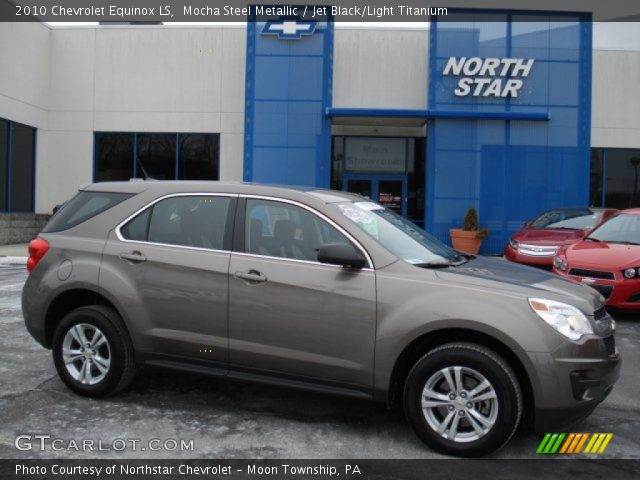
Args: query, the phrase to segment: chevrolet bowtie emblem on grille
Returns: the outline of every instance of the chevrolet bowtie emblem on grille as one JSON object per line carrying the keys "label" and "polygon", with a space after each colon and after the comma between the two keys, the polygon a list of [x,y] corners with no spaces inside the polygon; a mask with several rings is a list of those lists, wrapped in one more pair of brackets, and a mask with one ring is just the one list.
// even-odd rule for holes
{"label": "chevrolet bowtie emblem on grille", "polygon": [[276,35],[280,39],[300,39],[304,35],[312,35],[316,29],[317,21],[311,21],[301,20],[297,18],[290,18],[282,17],[278,20],[273,20],[267,21],[262,31],[262,35]]}
{"label": "chevrolet bowtie emblem on grille", "polygon": [[595,283],[596,281],[595,279],[589,278],[581,278],[581,282],[590,285]]}

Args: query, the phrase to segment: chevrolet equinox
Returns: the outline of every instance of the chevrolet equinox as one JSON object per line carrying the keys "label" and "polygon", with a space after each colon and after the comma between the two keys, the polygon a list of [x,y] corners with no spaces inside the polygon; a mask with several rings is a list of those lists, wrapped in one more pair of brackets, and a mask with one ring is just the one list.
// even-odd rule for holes
{"label": "chevrolet equinox", "polygon": [[557,428],[584,419],[609,394],[620,373],[620,357],[614,343],[615,324],[605,310],[602,296],[591,288],[526,266],[456,252],[397,214],[365,198],[344,192],[235,183],[142,181],[92,184],[83,188],[55,214],[29,247],[28,278],[21,296],[25,323],[33,338],[52,351],[56,369],[66,386],[82,396],[101,397],[118,392],[131,382],[138,367],[144,364],[364,398],[402,407],[414,431],[429,447],[452,456],[486,455],[505,444],[523,421],[537,429]]}

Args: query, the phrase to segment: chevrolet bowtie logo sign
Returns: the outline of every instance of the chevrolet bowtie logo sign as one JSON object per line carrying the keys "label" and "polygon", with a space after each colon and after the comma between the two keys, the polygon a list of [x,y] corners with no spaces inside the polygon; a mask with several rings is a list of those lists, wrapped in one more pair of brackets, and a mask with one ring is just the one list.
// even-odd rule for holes
{"label": "chevrolet bowtie logo sign", "polygon": [[300,39],[304,35],[311,35],[314,33],[317,23],[316,21],[308,21],[295,18],[282,18],[280,19],[267,21],[262,31],[262,35],[276,35],[280,39]]}

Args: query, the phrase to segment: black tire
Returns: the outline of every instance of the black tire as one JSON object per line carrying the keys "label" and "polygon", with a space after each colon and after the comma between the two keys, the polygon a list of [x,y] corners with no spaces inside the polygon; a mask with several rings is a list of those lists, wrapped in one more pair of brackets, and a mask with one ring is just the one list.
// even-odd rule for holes
{"label": "black tire", "polygon": [[[112,309],[104,306],[84,306],[76,309],[67,314],[56,327],[53,337],[52,350],[55,367],[61,379],[71,390],[80,395],[90,397],[102,397],[114,394],[128,386],[135,375],[136,370],[134,349],[129,335],[119,314]],[[94,384],[85,384],[74,378],[67,368],[63,356],[63,343],[66,335],[71,329],[80,324],[89,325],[97,329],[105,336],[108,343],[110,362],[106,374],[101,380]],[[82,360],[77,361],[82,365]],[[94,371],[98,373],[94,366]]]}
{"label": "black tire", "polygon": [[[460,342],[442,345],[430,351],[418,360],[408,375],[405,385],[403,398],[405,414],[418,437],[434,450],[444,454],[462,457],[477,457],[490,454],[506,444],[515,432],[521,420],[523,404],[521,390],[516,376],[513,371],[501,357],[491,350],[477,344]],[[443,424],[449,411],[470,417],[459,422],[461,434],[478,435],[477,439],[470,438],[465,442],[452,440],[441,435],[429,423],[422,407],[423,390],[430,378],[438,378],[438,372],[445,368],[458,366],[475,371],[488,380],[495,393],[497,405],[495,421],[482,436],[472,430],[470,410],[466,409],[463,413],[453,409],[459,406],[448,405],[441,407],[432,407],[430,411],[432,425],[440,419]],[[490,400],[475,404],[473,408],[495,408],[487,405],[495,400]],[[447,392],[448,386],[443,376],[438,386]],[[472,373],[470,377],[462,377],[467,384],[473,382]],[[459,391],[457,399],[464,403]]]}

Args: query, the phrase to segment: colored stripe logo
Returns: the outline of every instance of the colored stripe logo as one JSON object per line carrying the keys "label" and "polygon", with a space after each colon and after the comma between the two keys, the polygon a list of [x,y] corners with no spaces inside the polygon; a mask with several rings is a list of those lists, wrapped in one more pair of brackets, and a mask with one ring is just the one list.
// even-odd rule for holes
{"label": "colored stripe logo", "polygon": [[538,447],[536,453],[541,454],[577,454],[581,453],[590,454],[603,454],[614,434],[610,433],[546,433]]}

